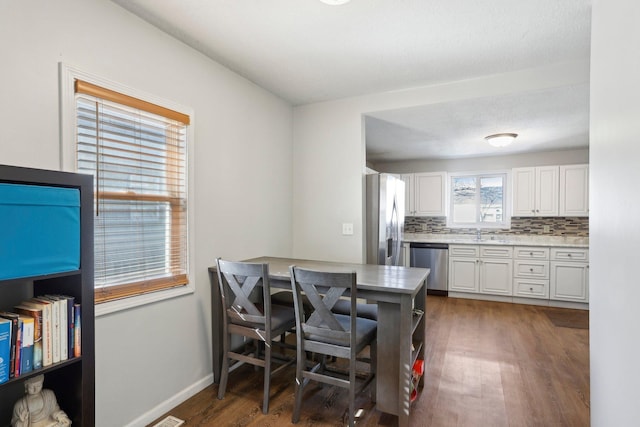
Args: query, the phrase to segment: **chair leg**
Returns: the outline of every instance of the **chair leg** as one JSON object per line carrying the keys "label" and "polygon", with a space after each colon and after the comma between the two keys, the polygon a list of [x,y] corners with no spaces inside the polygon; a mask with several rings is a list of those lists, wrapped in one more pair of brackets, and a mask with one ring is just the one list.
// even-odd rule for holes
{"label": "chair leg", "polygon": [[349,427],[355,427],[355,397],[356,383],[355,364],[356,362],[355,357],[352,357],[350,366],[349,375],[349,397],[348,395],[349,403]]}
{"label": "chair leg", "polygon": [[295,397],[294,408],[292,416],[292,423],[297,423],[300,418],[300,413],[302,401],[303,389],[304,384],[303,371],[305,367],[306,360],[302,357],[304,353],[300,347],[300,340],[298,340],[297,351],[296,369],[295,382]]}
{"label": "chair leg", "polygon": [[377,398],[377,340],[374,340],[370,345],[370,354],[371,360],[370,371],[370,375],[374,375],[374,379],[372,381],[370,385],[370,396],[371,400],[375,403]]}
{"label": "chair leg", "polygon": [[229,340],[229,334],[225,334],[223,341],[223,360],[221,370],[221,375],[219,383],[218,398],[220,400],[224,398],[229,372],[229,365],[228,350],[230,345]]}
{"label": "chair leg", "polygon": [[269,409],[269,397],[270,389],[271,367],[271,347],[270,343],[265,343],[265,352],[264,363],[265,361],[264,370],[264,385],[263,410],[263,414],[267,414]]}

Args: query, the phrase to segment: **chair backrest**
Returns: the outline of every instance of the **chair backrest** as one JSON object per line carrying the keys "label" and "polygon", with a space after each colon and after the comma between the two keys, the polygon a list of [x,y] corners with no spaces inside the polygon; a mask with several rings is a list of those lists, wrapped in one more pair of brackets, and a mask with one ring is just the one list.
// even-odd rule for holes
{"label": "chair backrest", "polygon": [[[312,337],[316,340],[331,342],[340,345],[353,347],[355,343],[355,335],[350,332],[356,330],[356,272],[326,272],[303,269],[291,265],[290,272],[296,306],[297,320],[305,317],[302,308],[302,291],[313,308],[304,321],[300,320],[296,327],[302,328],[305,337]],[[338,320],[336,314],[332,312],[332,308],[341,297],[347,293],[350,297],[352,315],[347,329]]]}
{"label": "chair backrest", "polygon": [[227,315],[228,320],[232,323],[241,323],[245,322],[258,323],[266,325],[270,322],[271,305],[269,296],[270,290],[268,264],[253,263],[226,261],[219,258],[216,260],[218,280],[223,308]]}

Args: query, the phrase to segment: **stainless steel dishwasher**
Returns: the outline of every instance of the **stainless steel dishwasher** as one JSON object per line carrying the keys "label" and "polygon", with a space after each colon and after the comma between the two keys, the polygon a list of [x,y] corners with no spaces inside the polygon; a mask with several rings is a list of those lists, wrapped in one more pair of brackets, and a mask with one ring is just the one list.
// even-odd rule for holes
{"label": "stainless steel dishwasher", "polygon": [[440,243],[410,243],[410,266],[415,267],[430,268],[431,270],[427,280],[427,293],[431,294],[448,296],[448,244]]}

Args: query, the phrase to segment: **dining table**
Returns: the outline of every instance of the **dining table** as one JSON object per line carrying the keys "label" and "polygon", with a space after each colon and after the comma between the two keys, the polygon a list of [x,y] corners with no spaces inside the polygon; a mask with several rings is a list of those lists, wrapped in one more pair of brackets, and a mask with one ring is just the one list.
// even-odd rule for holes
{"label": "dining table", "polygon": [[[302,268],[321,271],[348,272],[356,271],[357,281],[357,297],[371,303],[377,304],[378,309],[377,348],[377,368],[375,377],[376,397],[376,410],[398,416],[398,427],[408,427],[411,410],[412,390],[423,385],[424,377],[415,374],[413,367],[416,362],[424,363],[425,355],[427,294],[426,285],[430,270],[426,268],[322,261],[266,256],[242,260],[247,262],[268,264],[270,285],[272,289],[292,289],[289,267],[294,265]],[[212,291],[212,351],[214,382],[219,382],[223,357],[222,348],[222,303],[218,283],[217,271],[215,265],[209,268]]]}

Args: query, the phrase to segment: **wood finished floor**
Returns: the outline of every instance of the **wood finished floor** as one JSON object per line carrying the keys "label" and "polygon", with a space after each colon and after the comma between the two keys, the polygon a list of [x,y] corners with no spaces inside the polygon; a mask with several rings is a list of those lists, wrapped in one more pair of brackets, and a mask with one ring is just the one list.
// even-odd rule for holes
{"label": "wood finished floor", "polygon": [[[583,311],[429,296],[427,306],[427,333],[425,386],[412,406],[411,427],[578,426],[590,426],[589,395],[589,363],[588,312]],[[217,400],[217,385],[210,386],[149,425],[151,426],[169,414],[185,420],[187,426],[290,426],[294,391],[294,369],[290,368],[272,379],[270,412],[266,416],[261,413],[262,391],[262,372],[247,366],[231,374],[225,400]],[[329,387],[307,386],[299,426],[345,426],[346,391]],[[357,407],[364,409],[357,422],[359,426],[397,426],[397,417],[377,412],[366,391],[357,397]]]}

